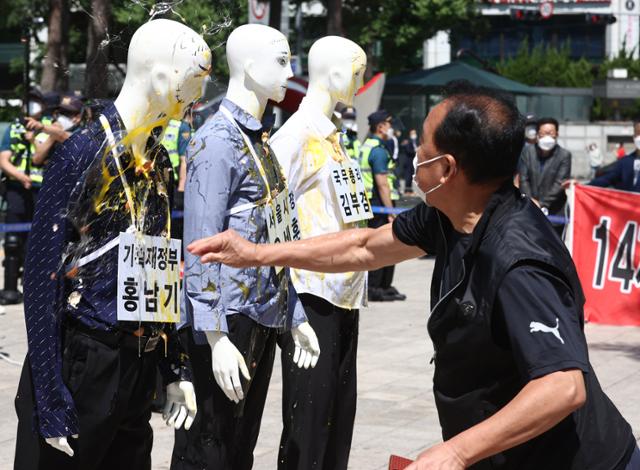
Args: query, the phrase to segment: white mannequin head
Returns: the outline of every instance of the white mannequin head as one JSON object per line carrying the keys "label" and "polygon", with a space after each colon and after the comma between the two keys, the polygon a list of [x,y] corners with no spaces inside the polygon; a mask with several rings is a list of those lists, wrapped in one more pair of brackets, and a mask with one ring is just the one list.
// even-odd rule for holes
{"label": "white mannequin head", "polygon": [[165,19],[159,19],[145,23],[135,32],[130,43],[128,52],[127,73],[123,87],[115,103],[128,131],[142,127],[164,127],[171,118],[181,119],[189,105],[201,96],[203,83],[211,68],[211,52],[203,38],[190,28],[178,22]]}
{"label": "white mannequin head", "polygon": [[325,115],[330,116],[338,102],[351,106],[357,90],[362,86],[366,64],[366,55],[363,49],[352,41],[342,37],[334,36],[327,36],[316,41],[312,46],[309,52],[308,62],[309,70],[309,85],[307,95],[310,101],[317,102]]}
{"label": "white mannequin head", "polygon": [[261,118],[268,100],[279,102],[284,98],[288,79],[293,76],[290,61],[291,55],[289,45],[285,36],[277,30],[267,26],[256,24],[247,24],[236,28],[230,35],[227,41],[226,48],[227,59],[230,73],[230,79],[227,98],[256,118]]}

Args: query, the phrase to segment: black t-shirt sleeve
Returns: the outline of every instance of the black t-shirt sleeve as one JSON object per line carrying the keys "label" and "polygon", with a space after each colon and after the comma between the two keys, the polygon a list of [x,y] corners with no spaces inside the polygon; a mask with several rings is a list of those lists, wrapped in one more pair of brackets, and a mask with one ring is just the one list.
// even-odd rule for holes
{"label": "black t-shirt sleeve", "polygon": [[398,215],[394,221],[392,227],[394,235],[403,243],[410,246],[417,246],[427,253],[431,254],[435,254],[436,250],[436,242],[440,234],[438,216],[435,209],[421,202],[415,207]]}
{"label": "black t-shirt sleeve", "polygon": [[521,376],[527,381],[558,371],[568,369],[579,369],[586,373],[589,369],[587,346],[580,319],[580,307],[576,305],[571,289],[562,277],[540,266],[530,265],[521,265],[508,272],[498,290],[494,320],[494,335],[498,335],[497,342],[505,342],[512,351]]}

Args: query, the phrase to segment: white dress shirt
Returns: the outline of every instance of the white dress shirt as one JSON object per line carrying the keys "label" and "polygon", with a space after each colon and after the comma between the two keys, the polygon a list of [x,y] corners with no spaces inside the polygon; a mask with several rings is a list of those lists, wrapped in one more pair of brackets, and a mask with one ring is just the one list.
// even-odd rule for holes
{"label": "white dress shirt", "polygon": [[[341,161],[349,158],[341,145],[339,136],[335,127],[329,118],[313,107],[304,98],[299,108],[271,138],[270,146],[280,163],[287,178],[289,189],[295,194],[302,239],[358,227],[357,223],[344,223],[331,180],[330,159]],[[366,289],[367,272],[331,273],[321,273],[293,269],[291,273],[292,282],[298,294],[307,293],[321,297],[336,306],[347,309],[356,309],[367,305]]]}

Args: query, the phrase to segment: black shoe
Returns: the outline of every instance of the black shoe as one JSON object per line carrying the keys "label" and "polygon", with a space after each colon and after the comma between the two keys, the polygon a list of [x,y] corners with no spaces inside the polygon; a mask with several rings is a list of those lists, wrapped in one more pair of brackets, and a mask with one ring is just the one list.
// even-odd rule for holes
{"label": "black shoe", "polygon": [[383,291],[388,296],[393,297],[393,300],[397,300],[402,301],[406,300],[406,295],[400,293],[395,287],[391,286]]}
{"label": "black shoe", "polygon": [[0,305],[11,305],[18,304],[22,303],[23,299],[22,293],[15,291],[10,291],[4,290],[0,292]]}
{"label": "black shoe", "polygon": [[379,288],[372,288],[368,290],[368,300],[373,302],[380,301],[391,301],[395,300],[395,296],[389,295],[383,290]]}

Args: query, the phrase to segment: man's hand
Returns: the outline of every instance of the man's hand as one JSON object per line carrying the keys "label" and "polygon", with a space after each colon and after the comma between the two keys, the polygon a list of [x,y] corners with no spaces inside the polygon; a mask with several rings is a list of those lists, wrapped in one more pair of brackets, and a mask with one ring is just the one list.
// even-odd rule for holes
{"label": "man's hand", "polygon": [[463,461],[454,448],[449,442],[444,442],[428,449],[419,455],[418,459],[407,467],[406,470],[461,470],[465,469],[467,465]]}
{"label": "man's hand", "polygon": [[[74,457],[74,452],[69,444],[68,440],[68,436],[62,436],[60,437],[46,438],[45,441],[47,444],[60,451],[66,453],[70,457]],[[78,434],[69,437],[78,438]]]}
{"label": "man's hand", "polygon": [[579,182],[575,179],[569,179],[562,182],[562,188],[565,189],[565,190],[570,188],[572,184],[576,184]]}
{"label": "man's hand", "polygon": [[312,327],[307,321],[297,327],[292,329],[291,332],[295,346],[293,361],[298,367],[307,369],[315,367],[320,355],[320,349],[317,337]]}
{"label": "man's hand", "polygon": [[248,241],[243,238],[233,229],[229,229],[214,236],[195,241],[187,246],[187,250],[194,255],[201,256],[201,263],[222,263],[229,266],[239,268],[251,267],[257,265],[257,260],[256,253],[257,245]]}
{"label": "man's hand", "polygon": [[30,189],[32,185],[32,181],[29,175],[27,175],[21,172],[17,175],[18,179],[25,189]]}
{"label": "man's hand", "polygon": [[37,132],[38,133],[43,131],[45,127],[45,125],[39,121],[31,117],[26,117],[25,120],[26,121],[25,126],[28,130]]}
{"label": "man's hand", "polygon": [[180,429],[184,423],[184,430],[189,430],[194,420],[197,413],[197,409],[196,398],[194,388],[192,383],[187,381],[171,382],[167,387],[166,394],[167,392],[166,402],[162,416],[168,426],[172,426],[176,429]]}
{"label": "man's hand", "polygon": [[239,375],[239,369],[246,380],[250,380],[250,374],[242,355],[224,332],[207,332],[206,334],[212,350],[212,369],[217,383],[229,399],[237,403],[244,398],[242,386]]}

